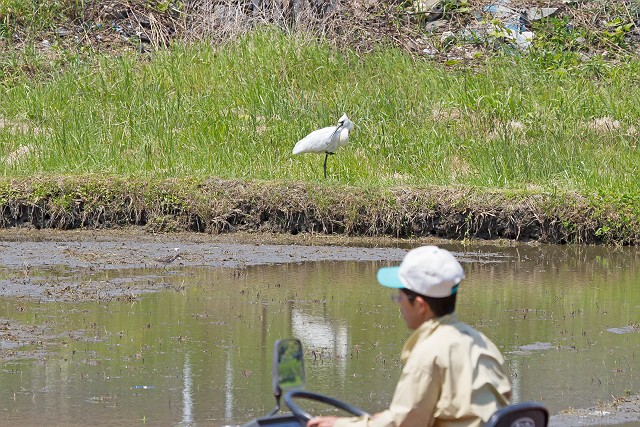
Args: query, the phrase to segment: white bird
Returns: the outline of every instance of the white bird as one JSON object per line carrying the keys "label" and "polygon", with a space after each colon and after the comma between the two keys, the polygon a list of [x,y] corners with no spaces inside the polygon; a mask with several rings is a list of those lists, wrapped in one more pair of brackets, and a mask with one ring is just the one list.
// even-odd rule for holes
{"label": "white bird", "polygon": [[349,131],[353,130],[354,126],[345,113],[339,120],[337,126],[326,127],[312,132],[304,138],[297,142],[293,150],[293,154],[308,153],[314,152],[325,153],[324,168],[324,176],[326,180],[327,174],[326,169],[328,156],[335,153],[339,147],[347,145],[348,141]]}

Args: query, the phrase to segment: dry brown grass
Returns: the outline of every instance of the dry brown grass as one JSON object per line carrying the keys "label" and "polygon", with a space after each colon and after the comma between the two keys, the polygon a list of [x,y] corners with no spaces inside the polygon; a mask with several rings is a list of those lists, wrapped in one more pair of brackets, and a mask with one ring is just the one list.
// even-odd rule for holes
{"label": "dry brown grass", "polygon": [[[187,0],[169,3],[140,0],[91,0],[86,3],[80,22],[74,19],[54,24],[49,34],[32,34],[30,38],[37,41],[54,40],[70,49],[83,51],[86,46],[91,51],[115,53],[128,50],[148,51],[168,47],[175,41],[205,41],[217,44],[233,38],[261,25],[272,25],[291,33],[306,33],[326,40],[339,48],[347,48],[360,52],[367,52],[383,44],[396,46],[416,56],[423,56],[427,50],[434,61],[456,61],[472,65],[476,56],[495,47],[493,43],[455,43],[446,50],[441,45],[441,36],[446,30],[458,35],[464,28],[477,29],[485,25],[480,21],[487,2],[482,0],[468,0],[468,10],[461,12],[452,7],[435,22],[426,22],[426,15],[413,9],[411,3],[398,0],[333,0]],[[615,18],[632,23],[637,13],[637,6],[633,0],[614,2],[597,1],[565,3],[561,0],[512,0],[509,7],[516,10],[531,7],[552,7],[558,9],[557,16],[569,19],[573,28],[586,30],[595,37],[588,37],[581,49],[596,53],[616,56],[623,49],[599,35],[612,28],[605,26]],[[640,40],[640,30],[633,28],[629,40],[637,45]],[[29,40],[29,27],[19,30],[21,40]],[[10,48],[25,49],[24,43],[19,42]],[[0,47],[8,42],[0,40]]]}
{"label": "dry brown grass", "polygon": [[614,131],[620,129],[621,125],[619,121],[611,118],[612,117],[604,116],[606,117],[595,118],[590,122],[587,125],[588,128],[597,133],[606,133]]}

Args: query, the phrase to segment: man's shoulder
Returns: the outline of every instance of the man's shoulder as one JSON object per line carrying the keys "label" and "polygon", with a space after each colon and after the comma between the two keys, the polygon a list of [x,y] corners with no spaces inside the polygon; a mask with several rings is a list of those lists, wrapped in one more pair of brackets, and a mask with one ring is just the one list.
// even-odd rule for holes
{"label": "man's shoulder", "polygon": [[428,323],[423,325],[417,332],[417,338],[412,346],[411,353],[419,353],[423,355],[433,355],[444,352],[448,352],[451,347],[471,347],[477,345],[487,348],[492,349],[496,348],[495,344],[486,336],[480,331],[464,322],[460,321],[455,314],[449,314],[433,320]]}
{"label": "man's shoulder", "polygon": [[417,366],[421,366],[430,361],[437,363],[442,363],[449,364],[454,359],[470,357],[474,358],[487,357],[493,359],[502,364],[504,359],[500,351],[494,343],[480,331],[461,321],[457,321],[440,325],[432,334],[416,343],[410,357]]}
{"label": "man's shoulder", "polygon": [[420,351],[436,351],[450,344],[459,342],[467,337],[471,337],[475,340],[483,336],[481,333],[469,325],[454,318],[442,318],[442,320],[437,322],[437,326],[433,326],[427,333],[422,334],[416,343],[415,348]]}
{"label": "man's shoulder", "polygon": [[443,323],[434,331],[433,338],[443,344],[456,345],[454,346],[465,345],[469,346],[478,345],[485,347],[496,348],[495,344],[482,332],[466,323],[455,318]]}
{"label": "man's shoulder", "polygon": [[478,335],[483,335],[481,332],[468,324],[460,320],[455,315],[449,316],[443,316],[438,328],[434,331],[443,334],[452,335],[461,334],[473,336]]}

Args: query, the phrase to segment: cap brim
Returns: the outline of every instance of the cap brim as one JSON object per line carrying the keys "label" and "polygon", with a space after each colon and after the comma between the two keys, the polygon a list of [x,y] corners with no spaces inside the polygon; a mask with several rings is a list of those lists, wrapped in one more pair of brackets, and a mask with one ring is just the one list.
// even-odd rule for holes
{"label": "cap brim", "polygon": [[399,267],[398,266],[394,267],[390,267],[380,268],[377,273],[377,279],[380,284],[387,287],[392,288],[403,288],[405,287],[403,283],[401,283],[398,273]]}

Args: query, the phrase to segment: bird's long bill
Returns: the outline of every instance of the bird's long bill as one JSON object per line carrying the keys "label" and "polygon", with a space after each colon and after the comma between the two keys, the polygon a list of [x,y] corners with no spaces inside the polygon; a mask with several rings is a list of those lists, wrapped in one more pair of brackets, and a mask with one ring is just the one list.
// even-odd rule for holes
{"label": "bird's long bill", "polygon": [[340,132],[343,127],[343,125],[341,124],[339,124],[334,131],[331,136],[331,138],[332,140],[335,134]]}

